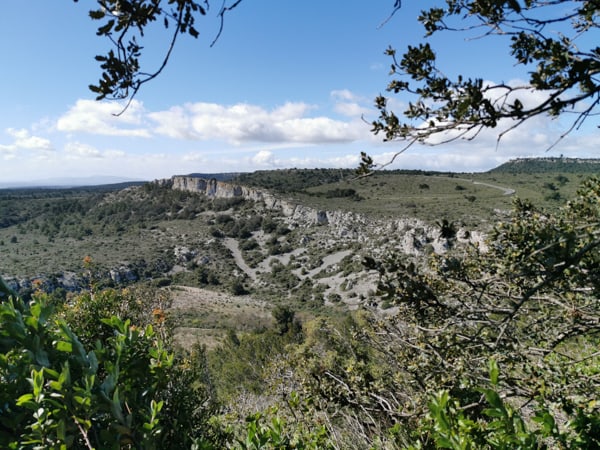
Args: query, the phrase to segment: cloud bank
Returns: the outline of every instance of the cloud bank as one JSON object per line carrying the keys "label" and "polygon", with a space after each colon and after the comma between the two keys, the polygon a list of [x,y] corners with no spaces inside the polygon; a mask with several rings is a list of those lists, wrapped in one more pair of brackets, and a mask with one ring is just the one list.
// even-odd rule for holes
{"label": "cloud bank", "polygon": [[352,142],[364,136],[364,132],[356,123],[333,119],[325,116],[307,116],[315,107],[302,103],[288,103],[270,110],[260,106],[241,103],[229,106],[207,103],[191,103],[173,107],[168,110],[148,114],[148,118],[155,123],[153,133],[174,139],[203,141],[210,140],[220,140],[235,145],[260,142],[267,143],[291,143],[322,144]]}
{"label": "cloud bank", "polygon": [[[101,175],[118,175],[131,178],[154,179],[183,173],[202,172],[246,171],[292,167],[357,167],[361,150],[369,153],[378,162],[384,164],[406,144],[399,142],[382,142],[382,137],[371,135],[369,122],[377,117],[377,112],[373,110],[371,97],[361,96],[346,89],[333,90],[324,105],[316,105],[303,102],[289,102],[269,108],[262,105],[245,103],[227,104],[192,102],[154,111],[148,109],[142,102],[134,100],[126,111],[122,113],[123,104],[78,100],[63,114],[54,120],[46,118],[27,128],[6,128],[0,136],[0,181],[26,177],[47,178],[48,172],[63,176],[88,174]],[[585,157],[595,157],[600,139],[595,131],[569,136],[547,152],[569,125],[544,117],[536,117],[497,140],[500,129],[483,130],[474,141],[462,140],[438,146],[416,145],[397,157],[391,168],[418,169],[448,171],[486,171],[514,157],[565,155]],[[398,113],[406,106],[393,97],[389,103]]]}

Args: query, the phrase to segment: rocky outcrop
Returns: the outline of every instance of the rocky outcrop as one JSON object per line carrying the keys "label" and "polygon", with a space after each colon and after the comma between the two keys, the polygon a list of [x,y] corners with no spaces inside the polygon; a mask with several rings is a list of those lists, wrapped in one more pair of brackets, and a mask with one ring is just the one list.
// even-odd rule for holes
{"label": "rocky outcrop", "polygon": [[16,292],[21,293],[37,289],[41,289],[45,292],[52,292],[59,288],[65,289],[70,292],[77,292],[89,286],[89,282],[85,280],[79,275],[73,272],[66,271],[58,275],[49,276],[45,274],[39,274],[33,277],[26,278],[24,277],[21,278],[4,275],[5,281],[9,288]]}
{"label": "rocky outcrop", "polygon": [[267,209],[275,209],[281,211],[282,215],[294,221],[298,224],[313,225],[323,225],[331,223],[337,217],[333,217],[331,212],[319,210],[301,205],[296,204],[285,199],[280,198],[268,191],[256,189],[228,182],[219,181],[215,179],[206,180],[202,178],[190,176],[174,176],[170,179],[156,181],[160,186],[183,191],[200,193],[212,198],[242,198],[246,200],[263,203]]}
{"label": "rocky outcrop", "polygon": [[111,269],[108,274],[110,278],[114,283],[121,284],[131,283],[135,282],[139,280],[137,273],[129,267],[123,265],[119,267]]}
{"label": "rocky outcrop", "polygon": [[[331,236],[338,239],[365,242],[373,240],[374,236],[385,237],[396,243],[397,248],[407,254],[419,255],[426,251],[442,253],[447,250],[448,242],[440,236],[439,229],[416,218],[405,218],[386,220],[374,220],[353,212],[335,210],[331,211],[321,210],[298,204],[286,199],[281,198],[268,191],[256,189],[214,179],[209,180],[191,176],[174,176],[170,179],[158,181],[164,187],[203,194],[213,198],[232,198],[239,197],[244,199],[262,203],[265,208],[278,210],[293,227],[321,225],[328,226]],[[485,235],[458,229],[458,240],[483,245]]]}
{"label": "rocky outcrop", "polygon": [[189,176],[175,176],[167,180],[160,180],[158,183],[162,186],[184,191],[201,193],[207,196],[215,198],[233,198],[240,197],[257,201],[264,200],[264,196],[263,192],[243,186],[216,180],[215,178],[209,180],[197,177]]}

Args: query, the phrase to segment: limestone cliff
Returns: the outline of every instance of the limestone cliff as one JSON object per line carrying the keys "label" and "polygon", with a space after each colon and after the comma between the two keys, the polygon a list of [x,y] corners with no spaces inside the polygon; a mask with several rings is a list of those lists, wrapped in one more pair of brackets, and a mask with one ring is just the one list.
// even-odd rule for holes
{"label": "limestone cliff", "polygon": [[[185,191],[201,193],[214,198],[229,198],[240,197],[244,199],[262,203],[266,209],[279,210],[286,219],[295,226],[327,225],[331,236],[340,239],[346,239],[358,242],[367,242],[372,240],[376,237],[387,236],[395,243],[397,248],[407,254],[417,255],[422,253],[429,244],[436,253],[442,253],[446,251],[447,241],[441,237],[438,228],[415,218],[400,218],[384,220],[375,220],[352,212],[335,210],[331,211],[320,210],[303,205],[297,204],[289,200],[281,198],[265,190],[260,190],[232,183],[189,176],[174,176],[170,179],[158,181],[163,186]],[[482,233],[459,230],[458,235],[459,240],[483,245],[484,237]],[[464,239],[460,236],[469,236]]]}
{"label": "limestone cliff", "polygon": [[294,203],[276,196],[270,192],[252,188],[228,182],[219,181],[215,179],[206,180],[202,178],[189,176],[174,176],[170,179],[164,180],[159,180],[158,183],[162,186],[184,191],[200,193],[213,198],[240,198],[263,203],[267,209],[275,209],[280,210],[283,215],[303,224],[329,224],[332,218],[330,212],[318,210]]}

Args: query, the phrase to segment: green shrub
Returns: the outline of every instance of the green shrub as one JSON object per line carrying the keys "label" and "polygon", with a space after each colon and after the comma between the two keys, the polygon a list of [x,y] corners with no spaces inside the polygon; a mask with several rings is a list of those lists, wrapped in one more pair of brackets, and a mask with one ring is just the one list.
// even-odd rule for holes
{"label": "green shrub", "polygon": [[234,280],[231,285],[231,286],[230,290],[232,294],[236,296],[247,295],[249,292],[245,287],[242,281],[238,280]]}
{"label": "green shrub", "polygon": [[542,448],[587,449],[600,448],[600,412],[594,401],[586,405],[576,405],[571,409],[558,411],[549,407],[541,396],[531,402],[530,409],[533,413],[530,420],[524,417],[506,400],[501,397],[498,387],[499,370],[494,360],[490,360],[490,379],[489,384],[475,389],[480,399],[476,404],[465,405],[461,399],[453,398],[445,389],[431,395],[428,404],[429,413],[413,433],[417,441],[410,448],[414,450],[428,448],[430,442],[434,442],[436,448],[442,448],[459,450],[468,449],[527,449],[534,450]]}
{"label": "green shrub", "polygon": [[[85,341],[80,340],[66,320],[54,313],[46,295],[36,291],[29,305],[17,298],[0,303],[0,436],[0,448],[46,448],[51,449],[118,448],[171,449],[188,448],[195,442],[200,442],[207,425],[211,406],[210,393],[200,380],[198,365],[176,359],[163,341],[164,311],[156,309],[151,314],[154,323],[141,326],[115,316],[104,318],[95,315],[95,321],[80,316],[91,315],[102,308],[79,311],[80,319],[75,328],[89,328]],[[92,337],[95,330],[99,332],[97,340]],[[108,299],[102,292],[97,297]],[[86,341],[95,343],[86,346]]]}

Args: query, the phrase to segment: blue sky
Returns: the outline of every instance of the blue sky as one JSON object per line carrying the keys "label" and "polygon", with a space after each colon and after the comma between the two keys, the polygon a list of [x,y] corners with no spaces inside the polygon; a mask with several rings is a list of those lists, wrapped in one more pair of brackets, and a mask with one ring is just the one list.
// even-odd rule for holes
{"label": "blue sky", "polygon": [[[160,77],[144,87],[124,115],[115,117],[123,104],[96,101],[87,86],[98,79],[99,69],[93,57],[107,48],[108,43],[95,36],[96,25],[86,15],[91,2],[60,0],[4,0],[0,22],[0,52],[3,56],[0,82],[0,183],[63,177],[110,175],[136,179],[152,179],[193,172],[230,172],[297,167],[356,167],[362,150],[384,163],[402,144],[385,142],[370,133],[368,121],[377,118],[372,99],[385,90],[391,61],[383,52],[390,45],[400,49],[419,42],[423,32],[415,18],[425,2],[408,1],[384,26],[380,26],[392,11],[394,1],[322,0],[300,2],[288,0],[246,0],[226,16],[224,32],[214,47],[209,48],[219,26],[216,15],[220,2],[198,24],[200,39],[181,38],[168,66]],[[545,151],[569,124],[540,118],[513,132],[496,145],[496,132],[483,133],[477,140],[434,147],[413,147],[396,160],[393,168],[469,171],[487,170],[511,158],[525,156],[595,156],[599,141],[595,127],[589,126],[564,140],[550,152]],[[435,41],[441,65],[449,73],[469,73],[497,82],[524,79],[526,75],[513,66],[505,42],[500,39],[466,40],[459,34],[443,36]],[[166,44],[165,34],[158,28],[149,34],[145,45],[147,62],[155,62]],[[400,112],[408,99],[395,97],[392,104]]]}

